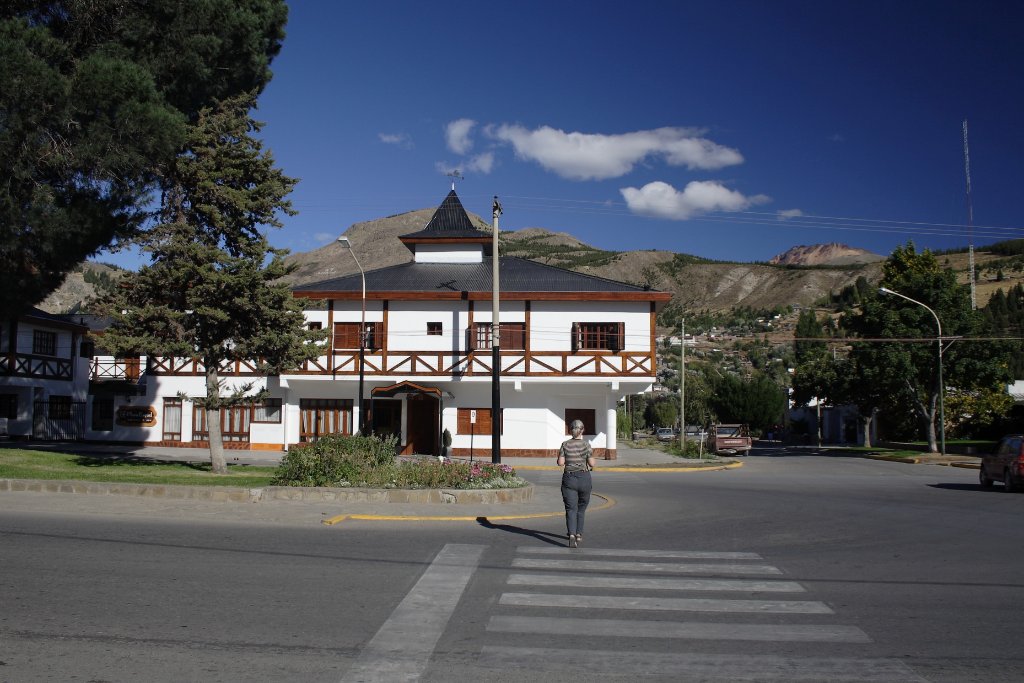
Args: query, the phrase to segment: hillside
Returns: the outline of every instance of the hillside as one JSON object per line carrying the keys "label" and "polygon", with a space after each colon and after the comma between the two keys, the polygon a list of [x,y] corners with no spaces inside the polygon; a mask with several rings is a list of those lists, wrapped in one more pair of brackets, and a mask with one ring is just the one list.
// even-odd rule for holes
{"label": "hillside", "polygon": [[[811,305],[849,285],[862,275],[874,284],[881,277],[882,256],[842,244],[825,244],[794,247],[774,257],[770,263],[737,263],[717,262],[689,255],[657,250],[617,252],[599,250],[564,232],[554,232],[537,226],[500,234],[502,253],[621,281],[649,286],[674,293],[674,301],[689,311],[719,312],[742,306],[758,310],[793,305]],[[397,237],[422,229],[434,212],[433,207],[354,224],[344,232],[354,246],[365,271],[407,262],[412,255]],[[315,250],[290,255],[287,260],[297,268],[289,280],[294,284],[303,284],[359,272],[350,254],[335,241]],[[66,283],[40,306],[53,314],[77,310],[87,298],[96,295],[96,287],[85,280],[114,269],[101,264],[89,263],[68,276]],[[978,249],[975,258],[979,279],[977,286],[978,305],[982,307],[997,288],[1009,288],[1024,278],[1022,271],[1003,265],[1003,280],[998,280],[999,265],[1008,263],[1006,257]],[[956,271],[961,282],[967,283],[968,257],[965,252],[939,256],[940,263]],[[469,217],[483,230],[490,231],[489,223],[473,213]]]}
{"label": "hillside", "polygon": [[[672,292],[687,309],[720,311],[739,306],[769,309],[794,303],[808,305],[852,283],[861,275],[876,281],[880,274],[879,256],[871,259],[874,263],[804,268],[795,263],[789,266],[715,262],[667,251],[639,251],[617,252],[599,250],[566,233],[533,227],[501,233],[501,248],[504,255],[517,256],[606,278],[646,285]],[[345,233],[357,251],[362,266],[366,271],[407,262],[411,253],[396,239],[401,235],[420,230],[432,216],[432,208],[407,213],[352,225]],[[291,279],[297,285],[358,272],[353,260],[339,244],[332,243],[313,251],[291,255],[287,260],[298,267]],[[490,230],[489,224],[477,215],[469,214],[482,230]]]}

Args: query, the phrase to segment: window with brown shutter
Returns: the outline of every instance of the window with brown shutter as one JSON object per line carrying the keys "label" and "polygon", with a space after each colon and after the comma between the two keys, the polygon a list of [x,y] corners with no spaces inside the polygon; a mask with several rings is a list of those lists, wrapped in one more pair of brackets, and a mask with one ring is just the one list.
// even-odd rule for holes
{"label": "window with brown shutter", "polygon": [[[491,435],[492,431],[491,409],[487,408],[459,408],[457,419],[457,434]],[[503,409],[499,414],[499,433],[503,433]],[[472,413],[474,410],[476,414],[475,424],[472,420]]]}
{"label": "window with brown shutter", "polygon": [[[360,348],[360,337],[359,333],[360,323],[356,322],[340,322],[334,324],[334,333],[333,350],[348,350]],[[383,335],[383,322],[367,322],[365,328],[365,349],[382,349]]]}
{"label": "window with brown shutter", "polygon": [[[509,323],[499,323],[500,331],[500,348],[507,350],[525,350],[526,332],[525,322],[511,322]],[[469,348],[474,349],[491,349],[491,323],[487,322],[475,323],[471,334]]]}
{"label": "window with brown shutter", "polygon": [[606,350],[617,352],[624,349],[624,322],[611,322],[593,323],[588,322],[584,323],[572,323],[572,351],[587,350]]}

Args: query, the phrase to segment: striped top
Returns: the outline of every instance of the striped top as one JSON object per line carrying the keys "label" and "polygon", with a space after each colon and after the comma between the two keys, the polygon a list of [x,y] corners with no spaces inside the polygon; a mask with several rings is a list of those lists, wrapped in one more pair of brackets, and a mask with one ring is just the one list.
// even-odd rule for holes
{"label": "striped top", "polygon": [[560,450],[560,456],[564,458],[564,468],[566,472],[588,471],[588,466],[587,459],[592,457],[592,450],[590,444],[582,439],[570,439],[562,443]]}

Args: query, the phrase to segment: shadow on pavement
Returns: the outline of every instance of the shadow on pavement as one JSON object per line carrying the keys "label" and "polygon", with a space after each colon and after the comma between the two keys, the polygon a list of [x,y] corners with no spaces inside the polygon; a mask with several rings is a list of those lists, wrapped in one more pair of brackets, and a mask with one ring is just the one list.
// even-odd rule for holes
{"label": "shadow on pavement", "polygon": [[1002,487],[984,488],[977,483],[939,483],[935,484],[928,484],[929,487],[939,489],[947,490],[970,491],[980,491],[988,493],[997,493],[1001,494],[1005,493]]}
{"label": "shadow on pavement", "polygon": [[539,531],[506,524],[495,524],[489,521],[488,517],[482,516],[476,519],[477,523],[485,528],[503,531],[532,537],[538,540],[552,545],[561,546],[565,546],[565,540],[564,535],[547,532],[543,532]]}

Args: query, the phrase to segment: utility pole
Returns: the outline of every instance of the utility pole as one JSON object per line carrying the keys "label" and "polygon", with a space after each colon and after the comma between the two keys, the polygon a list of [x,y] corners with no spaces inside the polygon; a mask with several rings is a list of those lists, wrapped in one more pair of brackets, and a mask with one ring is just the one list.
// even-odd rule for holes
{"label": "utility pole", "polygon": [[969,271],[971,304],[972,310],[977,310],[975,265],[973,239],[973,212],[971,192],[970,161],[969,156],[968,133],[968,123],[966,119],[963,122],[963,140],[966,186],[966,192],[968,219],[969,245]]}
{"label": "utility pole", "polygon": [[499,217],[503,211],[496,195],[494,196],[492,206],[493,239],[492,248],[492,319],[491,334],[492,356],[492,408],[491,412],[492,432],[492,463],[501,463],[500,436],[501,421],[500,394],[500,342],[499,297],[500,285],[499,274]]}
{"label": "utility pole", "polygon": [[680,373],[680,436],[681,450],[685,456],[686,450],[686,431],[685,408],[685,319],[681,319],[681,349],[680,358],[681,362]]}

